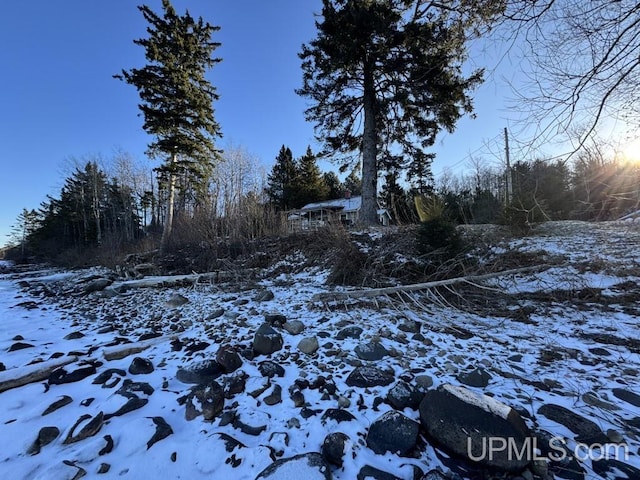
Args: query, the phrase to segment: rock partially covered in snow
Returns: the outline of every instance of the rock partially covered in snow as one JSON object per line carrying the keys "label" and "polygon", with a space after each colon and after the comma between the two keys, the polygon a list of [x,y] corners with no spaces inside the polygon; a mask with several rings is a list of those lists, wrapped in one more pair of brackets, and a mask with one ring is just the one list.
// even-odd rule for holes
{"label": "rock partially covered in snow", "polygon": [[419,424],[400,413],[395,411],[391,411],[386,413],[372,423],[367,436],[367,446],[373,450],[376,454],[383,454],[388,451],[395,453],[401,456],[407,455],[411,450],[415,448],[419,431]]}
{"label": "rock partially covered in snow", "polygon": [[275,330],[267,323],[263,323],[256,332],[254,337],[253,346],[254,351],[259,354],[268,355],[282,349],[283,345],[283,340],[282,335]]}
{"label": "rock partially covered in snow", "polygon": [[522,458],[509,454],[509,450],[494,451],[489,455],[489,443],[493,439],[500,438],[511,443],[518,452],[524,451],[526,439],[531,437],[531,433],[518,413],[510,407],[488,396],[477,394],[463,387],[446,384],[427,392],[419,407],[422,426],[432,440],[449,453],[486,467],[513,472],[522,471],[531,461],[525,454]]}
{"label": "rock partially covered in snow", "polygon": [[321,454],[313,452],[298,455],[288,458],[279,459],[270,465],[257,476],[256,480],[262,479],[285,480],[331,480],[332,476],[330,467]]}

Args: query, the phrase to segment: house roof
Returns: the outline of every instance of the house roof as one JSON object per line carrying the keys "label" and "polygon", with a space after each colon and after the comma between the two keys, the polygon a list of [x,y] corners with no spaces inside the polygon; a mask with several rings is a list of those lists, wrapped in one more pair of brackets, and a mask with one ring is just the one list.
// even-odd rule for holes
{"label": "house roof", "polygon": [[319,210],[332,210],[345,212],[358,211],[361,206],[361,196],[355,196],[348,199],[344,198],[307,204],[299,210],[303,212]]}

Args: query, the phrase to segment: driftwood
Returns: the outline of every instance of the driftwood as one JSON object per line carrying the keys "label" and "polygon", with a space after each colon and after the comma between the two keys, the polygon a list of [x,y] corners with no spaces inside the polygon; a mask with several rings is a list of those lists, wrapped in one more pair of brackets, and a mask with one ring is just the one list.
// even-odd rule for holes
{"label": "driftwood", "polygon": [[154,345],[167,341],[175,340],[179,336],[175,335],[157,337],[143,341],[116,346],[103,349],[102,353],[104,358],[108,361],[121,359],[134,354],[139,353]]}
{"label": "driftwood", "polygon": [[[237,280],[240,272],[222,271],[197,274],[166,276],[153,276],[145,277],[140,279],[115,282],[109,288],[120,291],[137,288],[169,287],[208,282],[215,283]],[[251,275],[255,269],[243,270],[243,276]]]}
{"label": "driftwood", "polygon": [[75,357],[67,357],[16,368],[0,372],[0,392],[43,380],[47,379],[53,371],[61,367],[77,361],[79,358]]}
{"label": "driftwood", "polygon": [[511,275],[544,269],[548,265],[538,265],[540,266],[526,267],[479,275],[473,275],[423,283],[383,288],[335,292],[328,292],[316,294],[312,297],[312,301],[326,301],[362,298],[369,298],[391,294],[412,292],[461,283],[473,283],[505,275]]}

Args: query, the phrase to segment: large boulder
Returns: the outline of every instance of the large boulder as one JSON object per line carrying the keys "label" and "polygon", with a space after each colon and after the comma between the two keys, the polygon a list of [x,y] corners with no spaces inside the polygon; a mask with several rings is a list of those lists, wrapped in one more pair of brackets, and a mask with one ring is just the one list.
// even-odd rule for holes
{"label": "large boulder", "polygon": [[268,355],[282,349],[283,345],[283,340],[282,335],[275,330],[267,323],[263,323],[258,329],[255,334],[253,344],[253,350],[259,354]]}
{"label": "large boulder", "polygon": [[383,369],[370,365],[363,365],[365,366],[356,367],[349,375],[346,380],[347,386],[366,388],[376,386],[385,386],[391,384],[395,379],[395,374],[393,370],[389,369]]}
{"label": "large boulder", "polygon": [[[475,393],[463,387],[446,384],[434,390],[427,391],[419,407],[421,423],[428,436],[446,452],[482,466],[502,471],[515,472],[521,471],[530,463],[532,455],[516,455],[532,445],[532,435],[520,415],[512,408],[488,396]],[[509,448],[497,451],[502,438],[507,443]]]}

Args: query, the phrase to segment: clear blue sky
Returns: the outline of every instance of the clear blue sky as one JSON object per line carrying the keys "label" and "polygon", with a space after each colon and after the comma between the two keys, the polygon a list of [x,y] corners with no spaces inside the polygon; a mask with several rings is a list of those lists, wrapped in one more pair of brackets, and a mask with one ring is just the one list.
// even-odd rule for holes
{"label": "clear blue sky", "polygon": [[[2,186],[0,190],[0,245],[4,244],[11,226],[22,208],[37,208],[48,194],[57,196],[63,180],[61,169],[65,159],[97,154],[109,157],[117,148],[142,159],[149,138],[143,130],[137,107],[139,99],[134,87],[112,78],[120,69],[144,66],[143,49],[131,41],[146,36],[146,23],[136,7],[140,2],[133,0],[23,0],[3,2],[0,18],[0,139],[2,162]],[[179,14],[188,8],[191,14],[221,27],[215,39],[223,44],[215,53],[224,60],[211,71],[210,79],[222,97],[215,105],[216,117],[222,128],[225,142],[231,140],[260,158],[269,169],[282,143],[290,146],[295,155],[302,155],[308,144],[314,147],[313,126],[304,121],[305,100],[298,97],[293,90],[301,86],[300,62],[297,56],[301,45],[315,37],[314,14],[320,10],[321,0],[173,0]],[[446,165],[464,169],[469,153],[491,151],[500,156],[502,152],[498,138],[506,124],[505,99],[509,93],[495,76],[477,91],[477,120],[462,119],[455,134],[443,136],[434,149],[437,154],[434,171],[437,175]],[[161,0],[147,0],[146,4],[156,11],[161,11]],[[489,149],[483,145],[487,139],[493,139]],[[475,63],[483,63],[479,55]]]}

